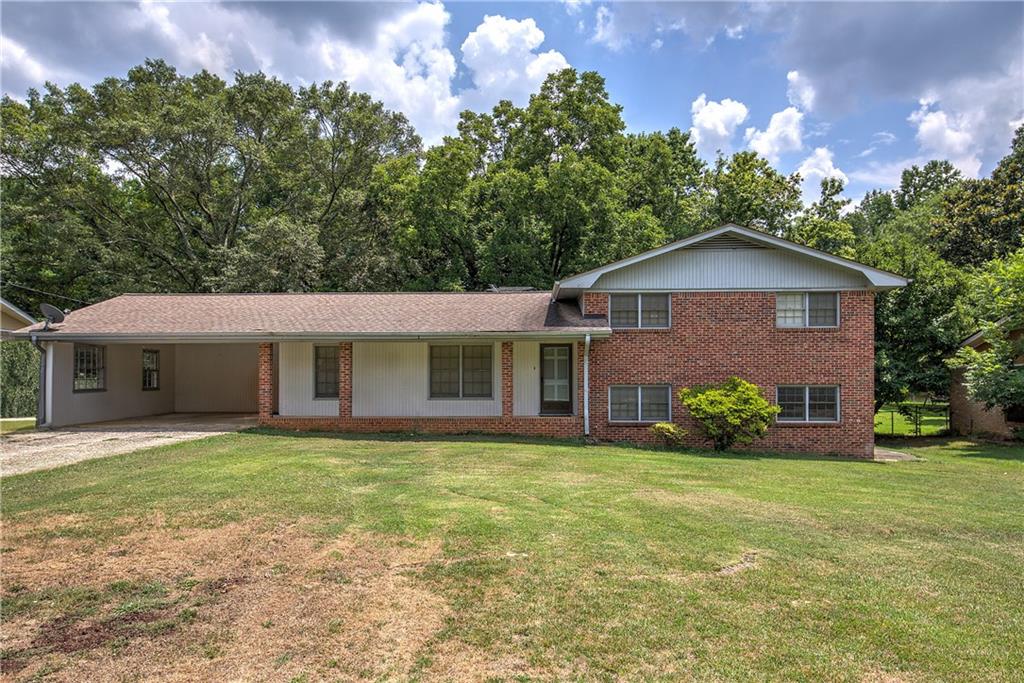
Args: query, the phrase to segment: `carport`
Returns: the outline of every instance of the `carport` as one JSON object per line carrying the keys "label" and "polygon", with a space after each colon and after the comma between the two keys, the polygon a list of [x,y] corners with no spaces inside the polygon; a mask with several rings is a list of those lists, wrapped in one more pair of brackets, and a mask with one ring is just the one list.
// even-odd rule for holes
{"label": "carport", "polygon": [[44,368],[45,378],[40,425],[47,427],[58,427],[167,414],[257,414],[258,345],[254,343],[133,343],[83,339],[75,342],[44,341],[39,344],[45,357]]}

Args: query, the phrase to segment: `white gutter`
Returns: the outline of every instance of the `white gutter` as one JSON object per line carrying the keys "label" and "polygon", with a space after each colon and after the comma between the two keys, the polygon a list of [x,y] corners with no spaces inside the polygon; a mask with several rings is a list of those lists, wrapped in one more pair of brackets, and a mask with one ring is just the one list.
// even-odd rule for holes
{"label": "white gutter", "polygon": [[583,366],[583,388],[584,392],[583,401],[584,431],[584,436],[590,436],[589,387],[589,355],[591,339],[591,334],[585,335],[585,344]]}
{"label": "white gutter", "polygon": [[162,334],[140,333],[84,333],[60,331],[21,333],[12,336],[16,339],[36,338],[40,340],[66,341],[144,343],[188,343],[286,341],[320,341],[325,342],[348,341],[416,341],[476,338],[483,339],[577,339],[583,334],[592,334],[596,338],[611,336],[611,328],[600,328],[564,328],[548,331],[474,332],[418,332],[399,334],[339,332],[293,333],[255,332],[251,333],[172,333]]}

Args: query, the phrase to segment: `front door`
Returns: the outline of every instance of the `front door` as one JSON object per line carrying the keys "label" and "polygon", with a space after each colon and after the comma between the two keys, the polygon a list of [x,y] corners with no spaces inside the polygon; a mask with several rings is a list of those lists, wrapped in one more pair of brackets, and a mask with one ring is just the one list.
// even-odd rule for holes
{"label": "front door", "polygon": [[562,345],[540,345],[541,365],[541,400],[540,413],[547,415],[568,415],[572,413],[571,389],[572,382],[571,344]]}

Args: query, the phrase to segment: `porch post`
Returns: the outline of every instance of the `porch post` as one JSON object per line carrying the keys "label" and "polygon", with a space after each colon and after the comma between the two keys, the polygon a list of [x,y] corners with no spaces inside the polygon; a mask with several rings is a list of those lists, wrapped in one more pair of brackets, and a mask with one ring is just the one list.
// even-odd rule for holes
{"label": "porch post", "polygon": [[352,418],[352,342],[340,342],[338,351],[339,355],[338,361],[339,417],[342,421]]}
{"label": "porch post", "polygon": [[273,379],[273,347],[271,342],[260,342],[258,349],[258,419],[260,424],[267,424],[272,417],[274,392]]}
{"label": "porch post", "polygon": [[501,375],[502,397],[502,418],[508,418],[513,416],[513,398],[514,394],[513,379],[513,342],[509,341],[503,341],[501,345]]}

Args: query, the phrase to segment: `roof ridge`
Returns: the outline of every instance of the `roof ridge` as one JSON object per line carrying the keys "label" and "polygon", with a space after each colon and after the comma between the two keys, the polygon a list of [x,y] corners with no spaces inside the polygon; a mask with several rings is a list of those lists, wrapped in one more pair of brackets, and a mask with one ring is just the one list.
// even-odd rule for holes
{"label": "roof ridge", "polygon": [[473,291],[469,292],[445,291],[367,291],[355,292],[339,291],[317,292],[240,292],[236,293],[188,292],[125,292],[112,298],[132,296],[147,296],[170,297],[183,296],[198,297],[267,296],[287,296],[374,295],[487,295],[492,296],[515,295],[545,295],[550,296],[550,290],[536,290],[534,291]]}

